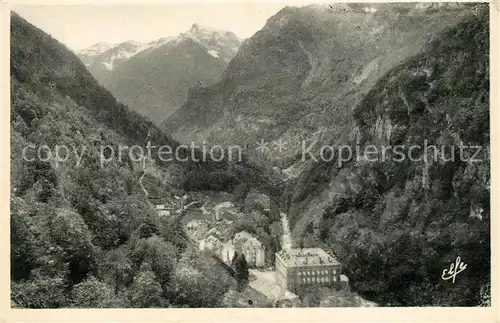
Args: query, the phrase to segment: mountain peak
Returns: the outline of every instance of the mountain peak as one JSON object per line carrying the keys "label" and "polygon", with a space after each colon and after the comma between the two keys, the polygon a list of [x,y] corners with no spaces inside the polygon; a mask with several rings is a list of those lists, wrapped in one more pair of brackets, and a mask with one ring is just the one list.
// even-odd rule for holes
{"label": "mountain peak", "polygon": [[193,23],[190,29],[189,29],[188,33],[201,34],[218,34],[223,35],[228,33],[233,34],[233,33],[227,30],[223,30],[210,27],[198,24],[199,23]]}
{"label": "mountain peak", "polygon": [[212,41],[225,42],[229,42],[234,43],[233,47],[239,46],[239,44],[241,41],[233,32],[226,30],[221,30],[199,25],[198,23],[193,23],[190,29],[186,32],[179,35],[182,37],[187,37],[199,42],[206,44]]}
{"label": "mountain peak", "polygon": [[197,23],[193,23],[193,25],[191,27],[190,31],[197,31],[201,28],[200,27]]}
{"label": "mountain peak", "polygon": [[128,40],[124,42],[124,44],[128,44],[136,46],[140,46],[146,44],[135,40]]}

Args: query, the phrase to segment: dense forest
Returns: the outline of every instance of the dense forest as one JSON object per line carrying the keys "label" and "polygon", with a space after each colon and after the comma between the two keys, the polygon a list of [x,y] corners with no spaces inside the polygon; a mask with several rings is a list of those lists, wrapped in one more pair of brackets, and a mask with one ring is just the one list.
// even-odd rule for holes
{"label": "dense forest", "polygon": [[[301,180],[292,196],[292,221],[296,224],[311,193],[319,192],[331,181],[338,190],[318,222],[309,222],[296,239],[303,245],[321,245],[334,251],[339,257],[354,289],[382,305],[399,306],[475,306],[488,303],[490,294],[490,176],[489,143],[489,23],[487,5],[476,9],[467,20],[447,30],[424,46],[421,53],[392,70],[379,80],[354,111],[355,127],[352,133],[352,148],[363,148],[373,145],[378,148],[378,161],[352,160],[339,168],[337,161],[323,162],[308,171]],[[454,283],[442,279],[441,274],[459,256],[468,268],[459,274]],[[381,146],[393,147],[399,145],[406,153],[412,145],[421,148],[413,151],[413,160],[403,159],[389,150],[384,160],[380,158]],[[462,157],[459,149],[461,145],[465,147],[481,147],[481,151],[472,159],[476,149],[465,149]],[[426,156],[422,148],[425,144],[438,147],[437,154],[431,148]]]}
{"label": "dense forest", "polygon": [[[238,284],[230,272],[209,254],[202,253],[188,241],[180,224],[175,218],[158,217],[141,186],[143,176],[150,192],[163,195],[167,190],[161,177],[168,164],[160,161],[149,163],[147,167],[129,157],[111,159],[102,165],[102,146],[119,147],[125,145],[146,145],[146,141],[175,148],[178,144],[148,121],[115,100],[111,94],[97,83],[76,56],[57,41],[13,13],[11,17],[11,252],[12,305],[16,307],[43,308],[66,307],[202,307],[235,306],[224,300],[224,295]],[[186,162],[183,166],[186,174],[175,187],[181,190],[233,191],[241,183],[245,183],[244,199],[250,188],[259,187],[272,196],[279,197],[279,190],[266,183],[260,170],[242,165],[231,165],[225,160],[219,162]],[[63,163],[53,156],[58,147],[70,147],[60,153],[68,158]]]}

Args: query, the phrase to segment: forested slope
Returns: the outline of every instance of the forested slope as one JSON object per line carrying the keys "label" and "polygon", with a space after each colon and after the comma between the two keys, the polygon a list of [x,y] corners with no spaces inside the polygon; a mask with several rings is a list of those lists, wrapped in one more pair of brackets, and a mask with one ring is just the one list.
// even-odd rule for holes
{"label": "forested slope", "polygon": [[[489,298],[490,270],[490,229],[489,90],[489,22],[487,6],[479,6],[465,21],[445,31],[426,45],[420,53],[389,72],[376,84],[355,109],[354,116],[357,125],[351,133],[351,148],[354,153],[356,147],[361,151],[370,145],[377,147],[379,153],[371,156],[372,160],[354,157],[339,168],[337,161],[310,163],[309,171],[302,176],[291,197],[291,221],[294,226],[294,242],[304,245],[320,245],[333,250],[339,257],[354,289],[382,305],[417,306],[473,306],[487,303]],[[457,275],[455,282],[441,279],[442,273],[459,257],[467,266],[466,270]],[[380,148],[400,146],[405,159],[391,149],[382,157]],[[320,207],[321,201],[329,201],[325,212]],[[439,147],[436,155],[430,146]],[[423,147],[428,144],[427,159]],[[476,147],[481,147],[481,151],[475,156]],[[461,154],[460,146],[468,147]],[[412,146],[420,147],[410,152]]]}
{"label": "forested slope", "polygon": [[[160,176],[168,163],[148,163],[148,170],[125,154],[121,160],[115,157],[101,164],[102,146],[117,147],[137,145],[144,146],[146,139],[157,145],[169,145],[174,148],[178,145],[148,121],[115,100],[109,92],[99,86],[76,56],[60,43],[13,13],[11,17],[11,254],[12,305],[16,307],[43,308],[68,307],[123,307],[220,306],[223,296],[235,281],[210,257],[191,249],[179,222],[172,218],[161,218],[157,216],[140,185],[141,176],[145,170],[149,178],[150,189],[165,191]],[[228,163],[185,163],[186,175],[199,179],[198,187],[210,189],[210,176],[223,172]],[[68,156],[67,161],[59,162],[49,152],[54,153],[58,146],[68,148],[60,151],[61,157]]]}

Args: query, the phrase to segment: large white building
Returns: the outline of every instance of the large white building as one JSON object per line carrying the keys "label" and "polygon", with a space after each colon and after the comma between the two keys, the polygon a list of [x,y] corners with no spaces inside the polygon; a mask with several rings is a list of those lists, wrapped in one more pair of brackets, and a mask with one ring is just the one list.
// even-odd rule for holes
{"label": "large white building", "polygon": [[341,281],[341,265],[335,257],[327,253],[322,248],[303,248],[299,249],[284,249],[276,254],[276,276],[277,284],[286,290],[295,291],[301,285],[313,285],[311,284],[330,286],[342,286],[344,282]]}

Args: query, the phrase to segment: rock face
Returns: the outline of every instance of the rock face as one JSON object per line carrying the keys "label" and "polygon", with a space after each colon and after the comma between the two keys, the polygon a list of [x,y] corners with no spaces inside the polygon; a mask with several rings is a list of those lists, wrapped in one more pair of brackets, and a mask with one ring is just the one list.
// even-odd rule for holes
{"label": "rock face", "polygon": [[234,56],[241,42],[239,38],[231,32],[213,30],[194,24],[190,30],[175,37],[169,37],[146,43],[130,41],[113,46],[102,52],[106,48],[105,44],[97,44],[81,52],[80,57],[97,80],[111,91],[117,99],[148,118],[158,124],[164,120],[184,102],[189,88],[195,86],[207,86],[217,82],[228,63]]}
{"label": "rock face", "polygon": [[[164,123],[164,129],[168,129],[177,140],[199,142],[206,140],[211,143],[255,145],[255,141],[261,139],[268,141],[282,139],[288,143],[286,151],[280,153],[280,157],[292,157],[301,149],[300,140],[327,142],[342,140],[352,126],[352,110],[381,76],[406,58],[417,53],[425,42],[442,29],[459,21],[468,12],[465,7],[447,5],[430,9],[416,8],[414,4],[375,4],[366,8],[362,5],[339,4],[335,6],[317,5],[300,8],[287,7],[268,20],[265,26],[252,37],[243,43],[234,59],[230,62],[220,82],[209,87],[193,88],[189,91],[186,103]],[[278,157],[271,152],[271,157]]]}
{"label": "rock face", "polygon": [[[325,244],[331,248],[344,264],[353,289],[382,305],[406,306],[421,305],[445,306],[449,305],[476,306],[482,302],[483,292],[489,286],[490,272],[490,232],[489,81],[489,33],[488,6],[479,5],[469,9],[466,17],[453,26],[439,33],[423,46],[420,52],[392,69],[376,82],[355,108],[353,113],[354,129],[346,145],[362,152],[369,146],[377,146],[378,152],[375,161],[355,157],[341,166],[334,162],[308,162],[306,169],[295,183],[289,213],[294,242],[302,241],[305,246]],[[455,261],[458,254],[468,265],[468,274],[464,271],[459,284],[449,284],[441,278],[442,269]],[[465,149],[460,157],[459,146],[477,148]],[[388,148],[385,158],[381,153],[382,147]],[[470,160],[477,151],[475,161]]]}

